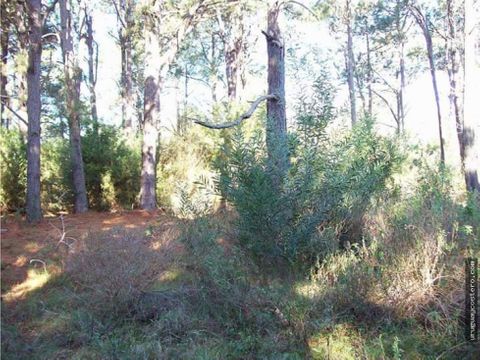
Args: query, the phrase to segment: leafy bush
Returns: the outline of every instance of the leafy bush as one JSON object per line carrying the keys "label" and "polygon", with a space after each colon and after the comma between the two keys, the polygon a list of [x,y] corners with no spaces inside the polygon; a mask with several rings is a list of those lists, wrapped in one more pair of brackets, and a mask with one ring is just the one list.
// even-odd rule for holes
{"label": "leafy bush", "polygon": [[23,135],[17,130],[9,130],[2,127],[0,130],[0,150],[1,168],[0,207],[12,211],[17,211],[25,208],[26,182],[26,173],[27,169],[26,152],[26,141]]}
{"label": "leafy bush", "polygon": [[[373,122],[367,119],[358,124],[351,132],[346,132],[333,142],[326,135],[326,118],[312,116],[300,121],[303,130],[293,134],[290,138],[291,166],[279,193],[273,183],[261,134],[256,134],[246,141],[240,129],[236,131],[231,147],[222,149],[228,154],[229,162],[217,164],[220,172],[219,186],[240,215],[238,222],[240,240],[255,254],[265,260],[285,259],[292,263],[297,262],[310,265],[336,248],[360,241],[362,236],[363,217],[373,198],[386,190],[386,183],[402,159],[398,154],[394,140],[376,135],[373,130]],[[315,131],[309,131],[309,127],[315,127]]]}
{"label": "leafy bush", "polygon": [[[159,151],[159,157],[157,173],[157,192],[159,203],[163,206],[171,210],[174,214],[183,218],[190,218],[205,214],[213,207],[215,200],[214,192],[210,191],[213,173],[209,165],[215,154],[214,147],[215,138],[210,133],[198,128],[188,130],[182,135],[177,134],[161,144]],[[202,137],[198,135],[198,131],[203,131]]]}
{"label": "leafy bush", "polygon": [[70,146],[68,140],[60,138],[53,138],[42,142],[41,163],[41,191],[42,206],[44,210],[55,212],[69,209],[69,204],[73,204],[74,195],[72,181],[70,158]]}
{"label": "leafy bush", "polygon": [[89,202],[91,207],[100,210],[108,210],[120,206],[131,208],[137,201],[137,197],[140,187],[140,149],[138,143],[127,144],[120,134],[118,127],[103,125],[99,125],[98,133],[93,129],[87,129],[85,135],[82,139],[82,146],[83,158],[85,165],[85,170],[86,184]]}

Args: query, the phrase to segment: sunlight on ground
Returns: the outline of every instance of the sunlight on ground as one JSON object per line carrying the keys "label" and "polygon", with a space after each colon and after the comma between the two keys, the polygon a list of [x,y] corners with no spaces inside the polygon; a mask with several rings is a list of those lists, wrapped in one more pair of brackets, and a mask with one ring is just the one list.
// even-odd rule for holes
{"label": "sunlight on ground", "polygon": [[25,249],[26,250],[32,253],[38,252],[41,248],[41,247],[38,243],[34,242],[28,242],[30,243],[26,244]]}
{"label": "sunlight on ground", "polygon": [[318,283],[311,281],[313,282],[303,282],[295,286],[295,291],[298,295],[302,296],[311,300],[317,297],[321,293],[322,287]]}
{"label": "sunlight on ground", "polygon": [[[319,334],[309,339],[308,344],[310,348],[312,357],[314,359],[332,359],[353,360],[357,358],[356,356],[355,349],[359,347],[359,344],[354,344],[354,340],[358,334],[353,334],[351,330],[346,325],[337,325],[332,331],[328,331],[324,334]],[[357,340],[362,341],[359,337]]]}
{"label": "sunlight on ground", "polygon": [[30,269],[27,273],[27,279],[23,282],[14,286],[9,292],[5,294],[4,298],[6,302],[14,301],[24,297],[27,294],[32,291],[40,288],[44,286],[50,279],[52,274],[46,271],[40,270]]}
{"label": "sunlight on ground", "polygon": [[182,273],[183,272],[177,269],[173,269],[175,270],[168,270],[164,272],[159,276],[158,280],[162,282],[172,282],[179,278]]}
{"label": "sunlight on ground", "polygon": [[16,260],[13,264],[13,265],[18,267],[25,266],[28,260],[26,256],[22,255],[19,255]]}

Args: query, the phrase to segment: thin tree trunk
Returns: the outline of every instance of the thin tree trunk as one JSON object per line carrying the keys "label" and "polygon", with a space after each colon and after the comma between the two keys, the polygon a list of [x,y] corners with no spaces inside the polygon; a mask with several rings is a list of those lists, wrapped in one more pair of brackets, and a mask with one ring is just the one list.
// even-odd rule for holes
{"label": "thin tree trunk", "polygon": [[[243,9],[236,11],[232,9],[227,14],[224,21],[221,15],[217,11],[217,19],[220,29],[220,35],[224,44],[225,52],[225,65],[227,85],[227,92],[229,100],[236,100],[238,87],[239,73],[240,68],[241,56],[244,40]],[[228,0],[227,3],[234,2],[234,0]]]}
{"label": "thin tree trunk", "polygon": [[465,158],[464,162],[465,170],[465,179],[467,190],[472,191],[476,190],[480,192],[480,142],[478,133],[480,125],[480,108],[478,104],[478,85],[480,82],[480,65],[475,55],[476,45],[476,41],[478,47],[479,29],[474,17],[475,14],[472,0],[465,0],[464,6],[465,22],[465,35],[464,39],[465,53],[464,108],[464,123],[462,140],[464,145],[464,149]]}
{"label": "thin tree trunk", "polygon": [[[16,21],[16,29],[19,47],[19,53],[28,57],[28,52],[29,34],[26,25],[28,21],[26,3],[16,2],[15,9],[18,15],[15,19]],[[28,118],[27,105],[28,92],[27,85],[27,75],[23,72],[14,74],[13,82],[14,88],[18,89],[17,96],[18,96],[17,103],[18,108],[17,113],[24,118]],[[22,122],[18,122],[18,127],[21,133],[25,135],[28,133],[28,126]],[[27,21],[24,21],[26,17]]]}
{"label": "thin tree trunk", "polygon": [[465,174],[465,153],[464,130],[464,124],[462,104],[462,96],[459,94],[461,87],[459,83],[460,61],[460,54],[462,50],[458,44],[462,41],[458,38],[462,36],[458,30],[456,24],[455,16],[457,15],[453,0],[447,0],[447,25],[448,33],[446,39],[446,49],[447,71],[449,79],[450,90],[449,97],[451,113],[453,115],[456,126],[462,173]]}
{"label": "thin tree trunk", "polygon": [[288,161],[287,135],[286,116],[285,87],[285,53],[283,41],[278,23],[278,17],[280,9],[277,1],[268,11],[268,26],[266,34],[268,58],[268,94],[276,95],[276,99],[268,99],[267,104],[267,133],[266,138],[269,161],[272,168],[273,176],[274,186],[280,186],[287,171],[289,166]]}
{"label": "thin tree trunk", "polygon": [[420,9],[416,7],[412,7],[411,11],[417,23],[420,27],[423,33],[426,44],[427,53],[434,94],[436,105],[438,124],[439,137],[440,153],[440,158],[442,165],[445,161],[445,157],[444,142],[442,126],[442,120],[439,94],[436,76],[436,69],[434,60],[432,39],[430,30],[428,25],[428,21],[423,14]]}
{"label": "thin tree trunk", "polygon": [[355,87],[354,83],[355,63],[353,49],[353,41],[351,25],[351,13],[350,0],[346,0],[346,14],[347,36],[347,73],[347,77],[349,92],[350,101],[351,121],[353,126],[357,121],[356,108]]}
{"label": "thin tree trunk", "polygon": [[404,47],[404,43],[402,39],[399,51],[399,76],[400,80],[399,85],[399,117],[398,117],[400,125],[400,131],[405,131],[405,106],[404,102],[405,94],[405,66]]}
{"label": "thin tree trunk", "polygon": [[85,21],[87,33],[86,34],[86,42],[88,50],[88,86],[90,94],[90,98],[91,114],[93,125],[96,133],[98,133],[98,120],[96,94],[95,89],[97,77],[96,72],[96,67],[98,63],[98,46],[95,51],[93,32],[93,20],[91,14],[89,14],[87,9],[85,9]]}
{"label": "thin tree trunk", "polygon": [[134,3],[133,0],[120,0],[119,5],[117,6],[120,26],[119,29],[119,34],[121,54],[121,78],[122,112],[122,122],[124,130],[128,135],[132,135],[134,132],[134,124],[136,115],[135,96],[133,85],[133,47],[132,30],[134,25],[133,12]]}
{"label": "thin tree trunk", "polygon": [[82,74],[77,62],[78,60],[74,50],[72,34],[72,26],[71,9],[69,0],[60,0],[61,37],[65,79],[66,91],[66,105],[67,115],[69,122],[71,153],[71,157],[75,198],[74,210],[78,213],[86,212],[88,209],[88,205],[83,161],[81,145],[81,134],[79,110],[80,98],[80,87]]}
{"label": "thin tree trunk", "polygon": [[[212,33],[211,38],[211,48],[210,71],[211,94],[211,95],[213,107],[216,104],[217,100],[218,75],[217,72],[218,70],[216,65],[217,51],[217,46],[216,37],[214,33]],[[212,108],[212,112],[213,114],[213,110]]]}
{"label": "thin tree trunk", "polygon": [[441,113],[439,93],[436,76],[436,72],[433,55],[433,50],[431,37],[429,32],[426,33],[429,35],[425,35],[427,44],[427,48],[429,63],[430,70],[436,105],[438,124],[439,138],[440,150],[441,154],[440,158],[442,163],[446,162],[445,161],[445,157],[444,142],[442,126],[442,118]]}
{"label": "thin tree trunk", "polygon": [[29,27],[29,40],[28,57],[27,80],[27,89],[28,93],[27,102],[28,124],[27,163],[27,193],[26,206],[27,220],[30,222],[36,222],[42,219],[42,213],[40,195],[41,186],[40,171],[40,138],[41,126],[40,122],[41,108],[41,86],[40,82],[41,70],[42,38],[42,27],[41,0],[29,0],[27,3]]}
{"label": "thin tree trunk", "polygon": [[366,36],[366,40],[367,62],[367,81],[368,103],[368,110],[367,110],[370,117],[374,116],[373,115],[373,102],[372,81],[372,69],[371,58],[370,39],[369,34],[367,29]]}
{"label": "thin tree trunk", "polygon": [[183,104],[183,108],[182,125],[180,128],[180,133],[183,134],[185,129],[185,125],[187,122],[188,110],[188,106],[189,86],[189,75],[188,64],[185,64],[184,88]]}
{"label": "thin tree trunk", "polygon": [[7,63],[9,51],[9,38],[10,26],[8,18],[6,14],[6,7],[4,3],[0,4],[0,10],[2,15],[0,18],[0,24],[2,30],[0,35],[1,55],[0,83],[0,106],[1,126],[8,128],[9,124],[9,120],[5,109],[9,107],[9,98],[6,90],[8,81],[7,74]]}

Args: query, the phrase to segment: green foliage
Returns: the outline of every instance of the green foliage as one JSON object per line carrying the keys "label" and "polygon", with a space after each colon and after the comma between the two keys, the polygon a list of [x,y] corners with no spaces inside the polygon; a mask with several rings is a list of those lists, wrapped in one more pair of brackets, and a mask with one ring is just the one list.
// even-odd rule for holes
{"label": "green foliage", "polygon": [[0,207],[12,211],[19,211],[23,209],[25,205],[26,183],[26,172],[27,168],[26,153],[26,142],[22,134],[16,130],[9,130],[2,127],[0,130],[0,150],[1,168]]}
{"label": "green foliage", "polygon": [[[239,213],[238,223],[240,240],[255,254],[265,260],[285,259],[292,263],[297,262],[310,265],[317,259],[321,258],[339,246],[361,241],[363,216],[374,198],[386,190],[386,184],[402,159],[397,153],[395,141],[374,134],[372,121],[366,119],[351,131],[343,133],[336,140],[330,140],[326,135],[326,118],[322,115],[310,115],[300,118],[299,125],[300,130],[291,136],[291,166],[280,192],[275,190],[260,133],[245,140],[241,130],[237,130],[230,148],[222,149],[230,160],[225,164],[217,164],[220,170],[219,187]],[[325,110],[328,115],[331,110]]]}
{"label": "green foliage", "polygon": [[100,210],[108,210],[120,206],[131,208],[137,201],[137,197],[140,186],[140,149],[138,143],[127,144],[122,137],[118,128],[113,126],[103,125],[99,125],[98,132],[94,129],[87,129],[85,135],[82,139],[82,150],[85,169],[86,184],[89,202],[91,207]]}
{"label": "green foliage", "polygon": [[41,184],[42,193],[41,191],[42,206],[44,210],[55,212],[62,210],[67,210],[73,202],[74,195],[72,186],[70,156],[70,148],[69,141],[61,138],[53,138],[42,142],[41,163]]}
{"label": "green foliage", "polygon": [[[178,134],[161,144],[157,172],[157,192],[159,204],[171,210],[174,214],[184,218],[190,218],[203,215],[211,209],[215,201],[212,182],[213,173],[209,165],[215,155],[215,142],[219,140],[213,137],[217,134],[196,128],[190,128],[182,135]],[[201,136],[197,132],[201,130]]]}
{"label": "green foliage", "polygon": [[[138,142],[127,144],[115,126],[100,125],[98,135],[93,129],[87,128],[86,133],[82,140],[82,150],[84,158],[86,182],[89,200],[92,208],[106,210],[121,206],[130,208],[135,204],[140,185],[140,151]],[[69,141],[60,137],[47,138],[42,141],[41,160],[41,198],[44,211],[56,212],[62,210],[68,210],[73,201],[74,195],[73,191]],[[2,178],[1,191],[1,206],[11,211],[22,210],[25,204],[26,182],[26,142],[22,135],[16,130],[6,130],[2,128],[1,132],[2,142],[0,148]]]}

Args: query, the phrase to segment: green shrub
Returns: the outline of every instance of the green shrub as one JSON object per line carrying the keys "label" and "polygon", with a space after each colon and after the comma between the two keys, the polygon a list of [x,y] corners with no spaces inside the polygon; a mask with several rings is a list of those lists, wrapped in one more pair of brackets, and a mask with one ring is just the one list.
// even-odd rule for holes
{"label": "green shrub", "polygon": [[136,140],[132,145],[126,143],[117,127],[103,124],[99,126],[98,133],[93,129],[87,129],[85,135],[82,139],[82,150],[85,167],[85,172],[86,184],[89,202],[91,207],[100,210],[107,210],[120,206],[130,208],[137,203],[137,198],[140,187],[140,169],[141,163],[140,156],[140,148]]}
{"label": "green shrub", "polygon": [[[214,145],[217,140],[214,133],[198,128],[189,129],[182,135],[177,134],[171,138],[161,143],[158,156],[157,179],[157,193],[159,204],[171,210],[174,214],[183,218],[192,218],[206,213],[212,208],[215,202],[215,193],[211,191],[213,172],[210,166],[212,159],[215,155]],[[201,137],[197,131],[202,131]]]}
{"label": "green shrub", "polygon": [[74,195],[72,185],[72,177],[70,159],[70,146],[68,140],[60,138],[52,138],[42,142],[41,163],[41,174],[42,206],[44,210],[55,212],[63,210],[68,210],[71,204],[73,204]]}
{"label": "green shrub", "polygon": [[9,130],[2,127],[0,130],[0,150],[1,168],[0,207],[12,211],[19,211],[23,210],[25,206],[26,184],[26,173],[27,169],[26,150],[26,141],[22,133],[17,130]]}
{"label": "green shrub", "polygon": [[[238,223],[240,240],[261,259],[269,261],[282,258],[292,263],[312,264],[340,246],[361,241],[362,236],[363,218],[373,199],[387,189],[386,184],[402,159],[398,154],[394,140],[374,134],[373,122],[367,119],[361,122],[351,131],[340,135],[338,139],[330,140],[325,134],[326,122],[324,118],[310,118],[306,121],[301,120],[302,130],[290,136],[291,166],[279,192],[273,184],[262,137],[259,133],[246,140],[239,129],[234,136],[230,147],[221,149],[227,153],[228,162],[216,164],[220,171],[219,187],[239,213]],[[315,131],[308,131],[309,127],[315,127]]]}

